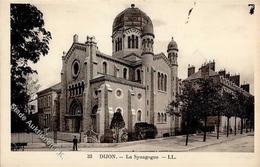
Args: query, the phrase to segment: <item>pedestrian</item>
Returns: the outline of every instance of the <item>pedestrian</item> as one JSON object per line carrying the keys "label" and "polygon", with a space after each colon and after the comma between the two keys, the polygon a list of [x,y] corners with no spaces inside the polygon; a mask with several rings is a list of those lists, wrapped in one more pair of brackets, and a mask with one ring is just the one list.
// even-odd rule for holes
{"label": "pedestrian", "polygon": [[73,151],[78,151],[77,145],[78,141],[78,138],[77,140],[76,136],[74,136],[73,143]]}

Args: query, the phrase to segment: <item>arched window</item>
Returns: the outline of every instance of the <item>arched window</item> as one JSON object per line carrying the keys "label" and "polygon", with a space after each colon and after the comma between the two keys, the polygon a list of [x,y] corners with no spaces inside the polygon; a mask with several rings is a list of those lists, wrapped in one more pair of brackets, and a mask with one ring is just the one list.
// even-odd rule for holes
{"label": "arched window", "polygon": [[120,38],[119,43],[119,50],[122,50],[122,38]]}
{"label": "arched window", "polygon": [[161,74],[161,88],[159,89],[164,90],[163,88],[164,86],[164,76],[165,75]]}
{"label": "arched window", "polygon": [[84,81],[82,81],[82,94],[84,91],[84,86],[85,88],[84,84]]}
{"label": "arched window", "polygon": [[143,39],[142,44],[142,48],[145,48],[146,41],[147,40]]}
{"label": "arched window", "polygon": [[120,38],[118,38],[118,52],[120,49]]}
{"label": "arched window", "polygon": [[135,36],[133,34],[131,40],[132,45],[131,48],[135,48]]}
{"label": "arched window", "polygon": [[82,84],[78,83],[78,93],[79,95],[83,92],[81,92],[82,90],[81,89],[81,85]]}
{"label": "arched window", "polygon": [[120,47],[119,44],[120,46],[119,42],[119,38],[117,38],[117,50],[118,52]]}
{"label": "arched window", "polygon": [[167,114],[165,112],[164,117],[164,121],[167,122]]}
{"label": "arched window", "polygon": [[103,62],[103,73],[106,74],[107,74],[107,63],[105,62]]}
{"label": "arched window", "polygon": [[49,107],[49,104],[48,97],[46,97],[46,107]]}
{"label": "arched window", "polygon": [[139,42],[138,36],[136,36],[135,43],[135,48],[139,49],[138,48]]}
{"label": "arched window", "polygon": [[159,72],[158,73],[157,77],[158,75],[158,90],[160,90],[161,78],[160,80],[161,76]]}
{"label": "arched window", "polygon": [[128,36],[128,48],[131,48],[131,38],[132,37]]}
{"label": "arched window", "polygon": [[118,42],[116,38],[115,45],[115,51],[119,50],[118,49]]}
{"label": "arched window", "polygon": [[118,70],[117,66],[114,65],[114,76],[117,77],[118,77]]}
{"label": "arched window", "polygon": [[82,108],[81,104],[77,101],[76,101],[72,102],[72,103],[70,107],[70,111],[69,111],[71,115],[81,115],[82,113]]}
{"label": "arched window", "polygon": [[75,86],[76,95],[80,94],[79,93],[77,83]]}
{"label": "arched window", "polygon": [[48,103],[49,105],[47,106],[51,106],[51,96],[48,96]]}
{"label": "arched window", "polygon": [[127,79],[127,69],[125,67],[123,70],[123,78],[126,79]]}
{"label": "arched window", "polygon": [[74,96],[74,86],[72,84],[71,89],[71,95]]}
{"label": "arched window", "polygon": [[146,47],[149,48],[150,43],[150,39],[148,37],[147,42],[147,43]]}
{"label": "arched window", "polygon": [[161,122],[165,121],[164,120],[164,115],[165,114],[161,113]]}
{"label": "arched window", "polygon": [[141,73],[140,69],[137,69],[136,73],[137,77],[137,82],[141,82]]}
{"label": "arched window", "polygon": [[164,81],[165,79],[164,84],[164,90],[167,91],[167,75],[165,73]]}
{"label": "arched window", "polygon": [[157,122],[160,122],[161,118],[160,117],[160,113],[158,113],[157,118]]}
{"label": "arched window", "polygon": [[137,115],[137,121],[139,121],[140,123],[141,119],[141,112],[142,111],[138,110]]}

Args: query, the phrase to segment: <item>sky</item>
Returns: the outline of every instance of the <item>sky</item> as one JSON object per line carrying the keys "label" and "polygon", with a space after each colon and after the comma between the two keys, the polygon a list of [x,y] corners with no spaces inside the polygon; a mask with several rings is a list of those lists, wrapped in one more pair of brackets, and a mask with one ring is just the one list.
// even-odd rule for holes
{"label": "sky", "polygon": [[[111,37],[113,20],[118,14],[133,3],[137,7],[143,11],[152,19],[155,37],[154,50],[154,54],[162,52],[167,55],[167,46],[173,36],[179,47],[178,63],[179,65],[179,78],[184,79],[187,77],[187,68],[189,64],[194,65],[197,71],[200,66],[205,62],[214,60],[216,63],[216,70],[224,69],[231,74],[240,74],[241,83],[250,83],[250,92],[254,94],[254,71],[255,59],[257,55],[257,31],[259,32],[259,24],[257,21],[257,9],[254,14],[250,16],[249,12],[248,1],[229,0],[228,2],[222,0],[216,1],[196,0],[192,1],[186,0],[163,0],[159,1],[151,0],[119,0],[107,0],[69,1],[67,0],[62,3],[49,1],[50,2],[35,2],[33,3],[38,9],[42,11],[45,22],[45,28],[51,32],[52,36],[49,46],[50,49],[48,55],[42,57],[38,63],[32,66],[38,71],[39,82],[41,85],[41,90],[60,82],[60,76],[62,61],[61,59],[63,51],[68,51],[73,41],[73,35],[78,34],[80,42],[84,43],[87,35],[95,36],[99,50],[104,53],[111,55],[112,51],[112,41]],[[193,8],[187,24],[188,14],[191,8]],[[260,8],[259,3],[256,9]]]}

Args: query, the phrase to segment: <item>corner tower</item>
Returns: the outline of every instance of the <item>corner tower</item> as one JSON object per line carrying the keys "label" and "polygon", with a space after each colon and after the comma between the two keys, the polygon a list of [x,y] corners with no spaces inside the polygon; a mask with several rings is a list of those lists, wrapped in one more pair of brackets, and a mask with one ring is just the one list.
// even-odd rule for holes
{"label": "corner tower", "polygon": [[173,98],[174,99],[171,99],[175,101],[176,97],[177,88],[178,82],[178,64],[177,60],[178,56],[178,46],[176,42],[173,38],[172,36],[172,40],[169,43],[167,48],[168,58],[171,64],[171,94]]}
{"label": "corner tower", "polygon": [[154,124],[154,93],[153,95],[154,89],[154,76],[153,59],[154,55],[153,50],[154,38],[152,22],[150,22],[144,26],[141,37],[142,41],[142,53],[141,55],[143,72],[144,76],[143,75],[144,79],[143,83],[146,87],[146,120],[153,124]]}

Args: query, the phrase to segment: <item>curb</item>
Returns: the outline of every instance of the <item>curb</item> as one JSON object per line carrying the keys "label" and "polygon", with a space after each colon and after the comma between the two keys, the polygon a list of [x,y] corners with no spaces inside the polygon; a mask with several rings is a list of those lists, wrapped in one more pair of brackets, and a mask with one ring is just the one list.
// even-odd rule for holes
{"label": "curb", "polygon": [[[217,140],[217,141],[213,143],[209,143],[201,146],[190,148],[186,151],[191,151],[192,150],[201,148],[213,145],[215,145],[223,143],[234,140],[238,139],[240,138],[236,138],[234,137],[232,138],[227,138],[224,140]],[[251,134],[244,134],[239,137],[242,137],[251,136],[249,135]]]}
{"label": "curb", "polygon": [[[134,145],[135,144],[149,143],[149,142],[166,140],[171,139],[183,137],[185,137],[185,135],[181,135],[183,136],[174,136],[162,138],[150,139],[137,141],[133,141],[124,143],[79,143],[78,146],[80,148],[105,148],[114,147],[118,146],[118,147]],[[206,143],[205,141],[205,145],[198,146],[194,146],[190,148],[186,148],[174,150],[170,150],[171,153],[172,152],[178,152],[189,151],[209,146],[223,143],[234,140],[239,139],[237,136],[237,139],[234,135],[234,137],[226,138],[223,140],[217,140],[211,143]],[[43,143],[39,143],[37,144],[28,145],[26,148],[27,149],[32,149],[49,148]],[[58,149],[66,148],[70,148],[72,147],[72,143],[59,143],[53,145]],[[254,136],[254,133],[251,134],[247,133],[249,134],[244,134],[239,137],[244,137],[249,136],[253,134]],[[168,150],[164,150],[166,151],[157,151],[160,152],[169,152]],[[198,135],[193,135],[196,136]]]}

